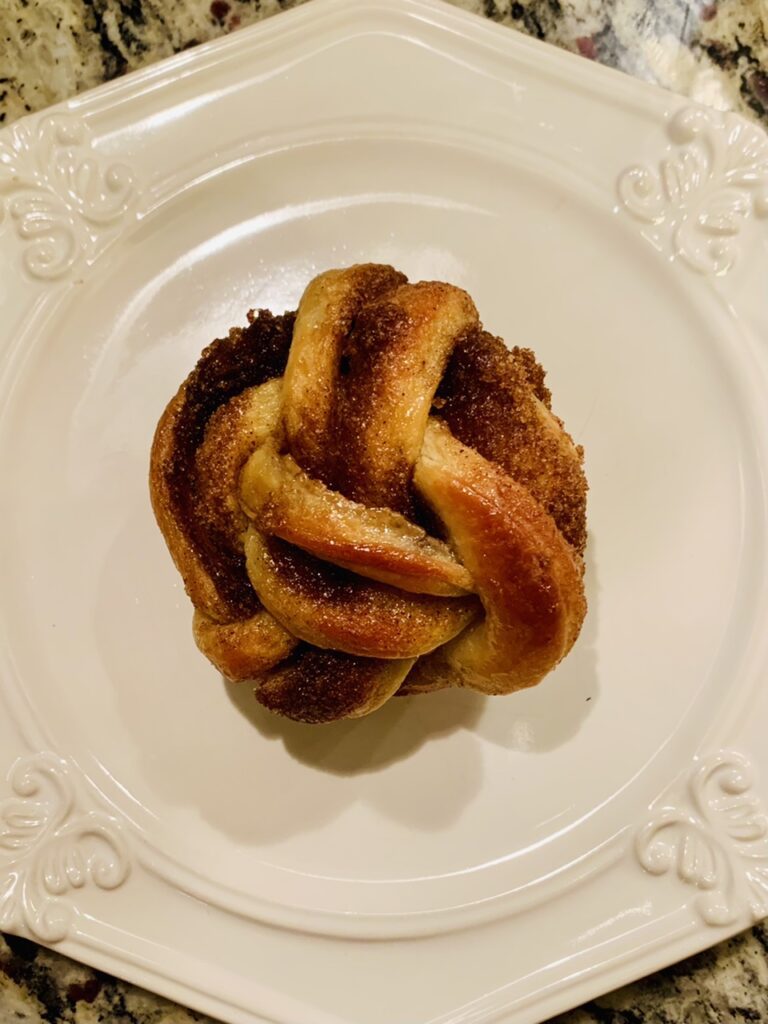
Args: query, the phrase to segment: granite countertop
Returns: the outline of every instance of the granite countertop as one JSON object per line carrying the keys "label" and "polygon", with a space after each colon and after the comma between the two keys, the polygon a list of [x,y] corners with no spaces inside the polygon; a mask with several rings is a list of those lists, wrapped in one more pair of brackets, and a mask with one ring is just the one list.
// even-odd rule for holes
{"label": "granite countertop", "polygon": [[[451,0],[454,4],[585,56],[720,108],[737,109],[768,124],[768,9],[764,0]],[[2,0],[0,7],[0,124],[151,62],[297,5],[301,0],[87,0]]]}
{"label": "granite countertop", "polygon": [[[768,127],[768,0],[458,0],[452,2],[516,29],[721,109],[735,109]],[[5,124],[104,81],[296,5],[297,0],[0,0],[0,124]],[[768,1022],[768,922],[715,948],[558,1018],[556,1024],[724,1024],[747,1021]],[[0,1023],[55,1024],[186,1024],[206,1018],[13,936],[0,939]]]}

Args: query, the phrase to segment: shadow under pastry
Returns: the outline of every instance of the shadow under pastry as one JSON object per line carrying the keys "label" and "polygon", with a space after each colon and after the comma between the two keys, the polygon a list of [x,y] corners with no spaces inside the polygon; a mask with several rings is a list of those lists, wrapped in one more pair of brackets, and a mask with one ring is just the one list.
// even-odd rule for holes
{"label": "shadow under pastry", "polygon": [[474,691],[458,688],[390,700],[381,709],[361,719],[346,719],[321,725],[307,725],[273,714],[256,701],[251,684],[224,682],[231,701],[266,739],[281,739],[290,755],[299,762],[320,770],[341,775],[377,772],[412,755],[426,743],[465,728],[501,746],[526,752],[542,752],[557,749],[575,735],[598,698],[597,651],[599,591],[594,537],[590,535],[585,558],[585,583],[589,610],[577,643],[556,670],[535,687],[502,697],[486,697]]}

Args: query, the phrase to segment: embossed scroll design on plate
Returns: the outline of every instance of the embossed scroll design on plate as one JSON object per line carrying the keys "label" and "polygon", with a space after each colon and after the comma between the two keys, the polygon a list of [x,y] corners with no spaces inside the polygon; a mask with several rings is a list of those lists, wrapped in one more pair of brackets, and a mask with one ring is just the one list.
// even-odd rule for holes
{"label": "embossed scroll design on plate", "polygon": [[715,926],[731,925],[746,913],[755,922],[768,915],[768,817],[755,791],[755,772],[747,758],[737,752],[721,751],[695,765],[686,779],[683,799],[673,802],[667,802],[654,813],[637,835],[635,849],[641,865],[652,874],[659,875],[674,871],[682,882],[698,890],[695,900],[696,910],[705,923]]}
{"label": "embossed scroll design on plate", "polygon": [[132,172],[122,163],[105,163],[95,155],[89,130],[83,122],[69,115],[58,114],[42,118],[23,120],[0,135],[0,226],[7,221],[21,244],[23,265],[32,277],[43,280],[60,278],[82,261],[94,258],[106,242],[109,229],[124,217],[137,193]]}
{"label": "embossed scroll design on plate", "polygon": [[644,231],[662,253],[679,258],[698,273],[721,275],[729,272],[739,256],[739,243],[751,218],[768,218],[768,138],[762,130],[735,115],[691,107],[679,111],[669,122],[670,153],[654,165],[648,163],[632,166],[622,173],[617,184],[621,207],[649,227]]}
{"label": "embossed scroll design on plate", "polygon": [[83,809],[79,806],[71,768],[66,761],[49,752],[18,758],[7,777],[13,796],[0,801],[0,930],[25,931],[40,942],[54,943],[68,937],[73,927],[77,912],[73,899],[74,891],[90,885],[106,890],[115,889],[125,881],[131,871],[128,852],[117,821],[103,812]]}

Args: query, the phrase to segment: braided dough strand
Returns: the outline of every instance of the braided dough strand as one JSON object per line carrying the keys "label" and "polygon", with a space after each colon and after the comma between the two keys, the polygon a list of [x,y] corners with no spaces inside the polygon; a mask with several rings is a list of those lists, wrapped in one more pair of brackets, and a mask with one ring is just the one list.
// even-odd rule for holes
{"label": "braided dough strand", "polygon": [[200,648],[228,679],[254,681],[256,698],[277,713],[311,723],[369,714],[396,693],[428,692],[452,684],[491,694],[507,693],[539,682],[572,648],[586,613],[582,558],[586,537],[583,454],[554,415],[542,371],[530,350],[507,347],[483,330],[467,292],[439,281],[411,284],[392,267],[366,264],[318,275],[307,287],[295,316],[252,315],[249,328],[211,346],[163,415],[154,442],[150,478],[156,516],[196,609],[193,632]]}

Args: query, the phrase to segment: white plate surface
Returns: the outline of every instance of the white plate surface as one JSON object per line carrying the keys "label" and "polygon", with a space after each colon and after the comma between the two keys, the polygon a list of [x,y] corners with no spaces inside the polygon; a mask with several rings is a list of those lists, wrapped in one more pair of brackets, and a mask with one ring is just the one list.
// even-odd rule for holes
{"label": "white plate surface", "polygon": [[[768,913],[766,622],[766,317],[768,140],[741,120],[702,110],[435,2],[321,1],[128,78],[0,133],[0,403],[2,706],[0,749],[8,776],[0,795],[0,923],[228,1020],[352,1024],[535,1021],[713,942]],[[368,719],[313,728],[278,720],[218,679],[191,642],[189,605],[150,512],[146,483],[149,443],[159,414],[205,344],[257,307],[293,308],[307,280],[323,268],[370,260],[391,262],[414,278],[442,278],[469,289],[489,330],[534,348],[548,372],[556,409],[586,451],[589,496],[588,619],[575,651],[538,689],[495,701],[459,691],[392,702]]]}

